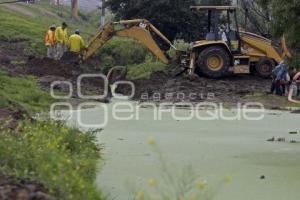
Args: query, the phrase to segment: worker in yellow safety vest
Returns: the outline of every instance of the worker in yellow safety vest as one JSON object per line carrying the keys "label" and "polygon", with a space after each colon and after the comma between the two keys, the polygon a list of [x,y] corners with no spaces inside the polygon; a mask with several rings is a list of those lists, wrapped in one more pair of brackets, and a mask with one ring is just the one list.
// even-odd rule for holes
{"label": "worker in yellow safety vest", "polygon": [[68,34],[67,29],[68,25],[64,22],[63,21],[62,26],[56,28],[55,33],[55,38],[57,43],[56,48],[57,54],[56,58],[59,59],[60,59],[67,50],[68,38]]}
{"label": "worker in yellow safety vest", "polygon": [[85,43],[83,39],[80,35],[80,30],[78,29],[76,29],[74,34],[69,37],[68,43],[69,51],[72,53],[79,54],[82,50],[86,48],[86,47]]}
{"label": "worker in yellow safety vest", "polygon": [[47,48],[47,57],[53,59],[55,59],[56,55],[56,44],[55,33],[56,27],[53,23],[53,25],[51,25],[45,36],[44,41],[45,41],[45,45]]}

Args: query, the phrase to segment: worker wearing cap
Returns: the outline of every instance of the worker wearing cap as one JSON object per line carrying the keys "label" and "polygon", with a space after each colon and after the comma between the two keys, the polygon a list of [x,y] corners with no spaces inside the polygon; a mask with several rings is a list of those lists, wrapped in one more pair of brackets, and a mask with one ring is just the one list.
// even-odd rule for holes
{"label": "worker wearing cap", "polygon": [[81,50],[84,50],[82,49],[86,48],[85,43],[83,39],[80,35],[80,31],[81,30],[77,29],[75,30],[75,34],[71,35],[68,41],[69,51],[73,53],[79,54]]}
{"label": "worker wearing cap", "polygon": [[53,23],[53,26],[52,24],[46,34],[44,39],[46,47],[47,47],[47,57],[53,59],[55,59],[56,53],[56,44],[55,33],[56,27]]}
{"label": "worker wearing cap", "polygon": [[55,33],[55,37],[57,44],[56,46],[57,56],[56,58],[60,60],[63,55],[65,51],[66,53],[67,48],[68,38],[67,27],[68,27],[66,23],[64,22],[63,21],[62,26],[56,28]]}

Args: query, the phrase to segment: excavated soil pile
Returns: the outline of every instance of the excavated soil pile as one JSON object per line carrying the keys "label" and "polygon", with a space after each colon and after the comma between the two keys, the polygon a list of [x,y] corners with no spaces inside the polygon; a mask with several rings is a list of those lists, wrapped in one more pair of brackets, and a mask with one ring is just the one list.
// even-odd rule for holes
{"label": "excavated soil pile", "polygon": [[[238,102],[243,102],[244,97],[254,95],[258,93],[261,94],[265,93],[269,90],[271,81],[268,79],[264,79],[250,75],[234,75],[219,79],[210,79],[203,77],[197,78],[193,81],[188,80],[188,78],[182,76],[176,77],[169,75],[169,73],[158,72],[153,74],[149,79],[134,80],[135,90],[134,99],[143,101],[174,102],[188,101],[193,102],[210,101],[220,103],[236,104]],[[25,65],[25,74],[37,76],[40,84],[44,88],[50,88],[51,83],[54,81],[62,81],[66,80],[71,81],[73,85],[74,97],[76,97],[77,80],[78,76],[86,73],[97,74],[101,73],[101,68],[99,63],[94,64],[95,67],[90,67],[94,65],[86,64],[81,66],[71,61],[57,61],[46,58],[31,58]],[[82,82],[82,91],[90,91],[103,94],[104,87],[102,78],[85,78]],[[130,89],[127,87],[121,86],[115,91],[126,95],[130,94]],[[66,85],[62,86],[58,90],[67,91]],[[2,61],[8,62],[7,58],[3,58]]]}
{"label": "excavated soil pile", "polygon": [[47,193],[43,185],[38,183],[33,182],[28,180],[20,179],[22,180],[17,180],[10,177],[6,176],[0,174],[0,199],[7,200],[55,200],[55,198],[54,198],[47,194]]}
{"label": "excavated soil pile", "polygon": [[69,62],[59,61],[54,60],[47,58],[41,58],[43,59],[37,58],[35,58],[28,61],[26,68],[27,73],[39,77],[48,76],[52,75],[53,76],[58,76],[66,78],[71,78],[75,76],[79,73],[79,67]]}
{"label": "excavated soil pile", "polygon": [[0,124],[4,125],[6,127],[11,129],[15,129],[18,123],[18,121],[24,119],[25,115],[26,117],[27,115],[28,114],[21,110],[14,110],[7,108],[1,108],[0,111]]}
{"label": "excavated soil pile", "polygon": [[[58,61],[47,58],[35,58],[28,61],[26,65],[26,74],[34,75],[34,76],[38,77],[38,83],[42,88],[49,89],[51,84],[55,81],[68,81],[72,83],[73,91],[73,97],[77,97],[77,84],[79,76],[85,74],[98,74],[102,72],[99,69],[88,67],[84,65],[80,65],[73,61],[66,61],[62,60]],[[81,87],[80,87],[83,94],[87,94],[91,92],[103,93],[104,89],[104,79],[97,77],[84,77],[80,82]],[[66,92],[70,91],[68,85],[64,84],[59,84],[61,85],[56,85],[54,89]]]}
{"label": "excavated soil pile", "polygon": [[[233,76],[221,79],[209,79],[202,77],[195,80],[191,81],[184,77],[171,77],[164,73],[159,72],[152,75],[150,79],[133,81],[135,85],[135,99],[146,100],[163,101],[180,102],[182,101],[199,102],[208,100],[213,102],[234,103],[241,102],[246,95],[253,95],[257,93],[265,93],[269,90],[270,84],[270,80],[248,75]],[[128,88],[121,88],[118,92],[129,94]]]}

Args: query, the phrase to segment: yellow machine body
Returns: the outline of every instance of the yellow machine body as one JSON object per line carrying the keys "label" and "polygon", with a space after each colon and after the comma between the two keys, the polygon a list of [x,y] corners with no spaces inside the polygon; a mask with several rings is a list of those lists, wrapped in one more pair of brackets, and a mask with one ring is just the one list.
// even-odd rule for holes
{"label": "yellow machine body", "polygon": [[[90,42],[86,50],[81,53],[81,57],[83,61],[87,59],[95,53],[100,48],[113,37],[116,36],[130,38],[137,40],[144,44],[161,62],[168,64],[176,59],[170,58],[166,49],[162,48],[161,42],[167,44],[169,48],[173,48],[180,55],[185,58],[179,63],[188,69],[188,73],[192,76],[197,69],[202,67],[205,75],[214,78],[219,78],[223,76],[228,72],[239,73],[251,73],[250,67],[254,65],[261,76],[268,77],[274,66],[283,61],[285,57],[292,57],[287,47],[284,35],[281,39],[281,48],[274,47],[271,40],[255,34],[243,31],[234,31],[238,33],[238,40],[228,42],[221,40],[202,40],[194,42],[192,44],[187,52],[178,51],[166,37],[154,26],[148,21],[144,19],[136,19],[132,20],[124,20],[106,24],[95,36]],[[216,7],[221,10],[223,9],[234,10],[236,7]],[[207,7],[197,7],[197,9],[207,9]],[[234,51],[231,49],[238,49],[238,51]]]}

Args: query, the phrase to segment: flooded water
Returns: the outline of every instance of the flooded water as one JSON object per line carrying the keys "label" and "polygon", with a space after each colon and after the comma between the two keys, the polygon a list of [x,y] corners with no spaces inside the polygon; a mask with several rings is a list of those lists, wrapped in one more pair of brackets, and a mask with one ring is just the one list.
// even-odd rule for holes
{"label": "flooded water", "polygon": [[[300,135],[290,135],[290,131],[300,131],[300,115],[277,111],[264,111],[264,119],[256,121],[243,120],[228,121],[219,119],[211,121],[205,121],[194,118],[188,121],[176,120],[169,114],[164,114],[162,120],[153,120],[153,109],[143,107],[139,112],[139,120],[133,119],[126,121],[116,120],[109,114],[107,125],[98,137],[104,146],[104,164],[101,160],[102,168],[99,172],[96,182],[98,186],[105,194],[109,194],[114,199],[121,200],[130,199],[130,184],[136,184],[138,188],[147,188],[147,180],[154,178],[158,180],[158,186],[161,184],[159,162],[153,148],[147,141],[149,137],[155,138],[158,147],[174,172],[178,171],[188,164],[194,169],[201,178],[206,180],[209,186],[213,187],[226,176],[230,176],[234,179],[231,184],[217,191],[215,200],[293,200],[300,199],[300,143],[290,143],[290,140],[300,140]],[[77,111],[68,123],[72,124],[76,123],[74,119],[80,113],[85,123],[103,121],[104,109],[99,107],[82,111]],[[286,142],[268,142],[266,139],[284,137]],[[175,110],[180,116],[188,115],[190,110]],[[227,110],[225,115],[233,115],[237,111]],[[114,105],[109,105],[108,113],[112,111]]]}

